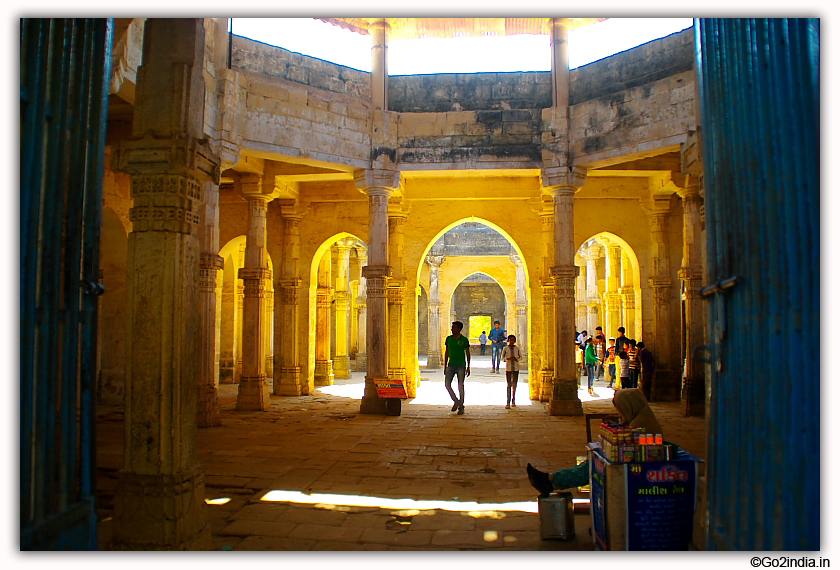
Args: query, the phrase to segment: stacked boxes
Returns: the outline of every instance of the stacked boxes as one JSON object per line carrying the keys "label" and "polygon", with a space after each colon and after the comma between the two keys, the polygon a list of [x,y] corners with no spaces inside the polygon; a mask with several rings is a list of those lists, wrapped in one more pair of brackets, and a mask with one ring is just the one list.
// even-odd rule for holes
{"label": "stacked boxes", "polygon": [[660,461],[667,461],[676,456],[677,449],[675,445],[663,441],[662,435],[645,433],[641,428],[630,427],[612,423],[602,422],[599,437],[600,447],[605,457],[612,463],[622,463]]}

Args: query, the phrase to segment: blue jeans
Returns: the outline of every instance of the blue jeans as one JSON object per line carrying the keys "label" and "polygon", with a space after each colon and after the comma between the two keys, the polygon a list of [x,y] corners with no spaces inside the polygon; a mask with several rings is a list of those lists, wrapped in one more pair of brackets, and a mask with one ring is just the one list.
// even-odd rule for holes
{"label": "blue jeans", "polygon": [[610,382],[611,385],[614,384],[616,377],[616,365],[614,364],[609,364],[608,367],[609,368]]}
{"label": "blue jeans", "polygon": [[585,364],[585,367],[588,378],[588,388],[590,391],[593,387],[593,383],[595,378],[595,372],[597,364]]}
{"label": "blue jeans", "polygon": [[[453,402],[459,402],[462,406],[464,402],[464,384],[466,372],[466,365],[458,366],[450,366],[445,367],[445,386]],[[457,398],[452,388],[452,384],[453,378],[457,375],[458,379],[458,387],[460,398]]]}
{"label": "blue jeans", "polygon": [[492,369],[499,370],[499,365],[503,348],[503,344],[492,344]]}

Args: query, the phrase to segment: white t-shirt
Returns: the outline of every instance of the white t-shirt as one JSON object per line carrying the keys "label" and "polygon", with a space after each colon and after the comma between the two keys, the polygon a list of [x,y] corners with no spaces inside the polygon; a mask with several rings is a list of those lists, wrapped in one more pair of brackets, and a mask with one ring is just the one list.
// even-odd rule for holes
{"label": "white t-shirt", "polygon": [[[508,345],[504,347],[501,356],[501,360],[506,363],[506,371],[519,371],[520,369],[521,352],[518,346],[512,346]],[[506,360],[511,356],[515,357],[518,360]]]}

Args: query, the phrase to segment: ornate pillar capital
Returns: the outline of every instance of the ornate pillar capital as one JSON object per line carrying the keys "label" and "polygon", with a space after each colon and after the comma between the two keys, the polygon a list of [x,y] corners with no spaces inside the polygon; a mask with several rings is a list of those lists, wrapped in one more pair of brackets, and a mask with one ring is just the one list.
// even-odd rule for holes
{"label": "ornate pillar capital", "polygon": [[541,179],[543,187],[547,188],[546,192],[555,197],[559,195],[572,195],[582,188],[585,182],[588,171],[586,168],[578,167],[544,166],[541,171]]}
{"label": "ornate pillar capital", "polygon": [[369,196],[383,196],[388,197],[399,187],[401,179],[401,174],[398,170],[382,169],[366,169],[355,172],[354,179],[354,183],[359,190]]}

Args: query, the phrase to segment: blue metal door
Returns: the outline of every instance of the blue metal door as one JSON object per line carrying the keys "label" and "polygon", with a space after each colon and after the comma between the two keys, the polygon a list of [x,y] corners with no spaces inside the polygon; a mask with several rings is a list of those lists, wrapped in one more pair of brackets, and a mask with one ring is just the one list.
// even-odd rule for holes
{"label": "blue metal door", "polygon": [[20,494],[20,549],[25,550],[94,550],[97,543],[94,503],[94,405],[97,298],[102,291],[98,276],[107,99],[112,29],[111,19],[20,19],[20,150],[21,160],[20,213],[20,395],[21,399]]}
{"label": "blue metal door", "polygon": [[708,548],[747,550],[819,550],[820,526],[819,225],[819,120],[820,114],[819,19],[699,19],[695,23],[703,148],[708,259],[707,287],[700,292],[707,299],[710,349],[708,408]]}

